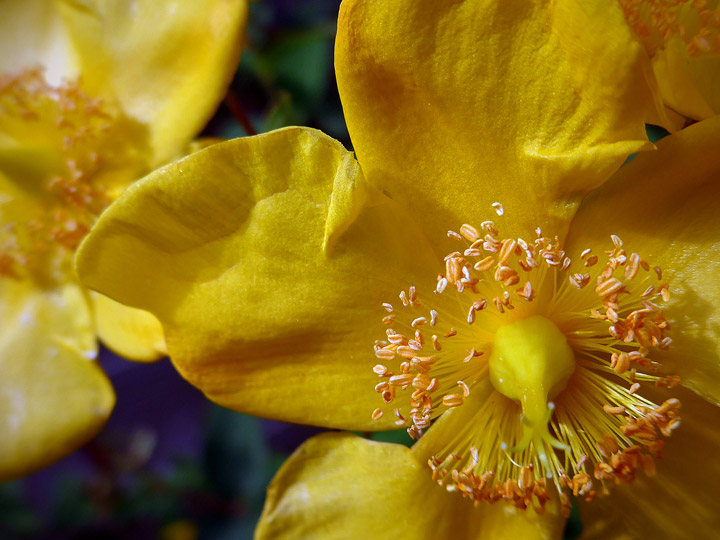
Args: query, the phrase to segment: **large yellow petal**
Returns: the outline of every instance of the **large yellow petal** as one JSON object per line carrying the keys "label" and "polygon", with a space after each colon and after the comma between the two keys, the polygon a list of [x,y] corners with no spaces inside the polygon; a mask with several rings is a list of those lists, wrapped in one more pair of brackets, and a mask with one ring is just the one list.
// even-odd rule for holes
{"label": "large yellow petal", "polygon": [[532,511],[523,513],[502,503],[476,507],[456,494],[449,493],[432,481],[428,467],[403,446],[369,441],[349,434],[329,433],[310,439],[293,454],[281,469],[269,487],[264,510],[255,534],[255,540],[311,538],[321,540],[342,540],[368,538],[410,538],[419,540],[482,539],[548,539],[561,537],[564,520],[548,513],[540,517]]}
{"label": "large yellow petal", "polygon": [[94,360],[97,349],[86,299],[78,285],[70,284],[46,291],[34,288],[30,282],[5,279],[0,281],[0,319],[4,323],[0,337],[0,476],[3,480],[31,472],[64,456],[77,448],[95,434],[105,422],[114,404],[114,393],[108,380]]}
{"label": "large yellow petal", "polygon": [[436,259],[423,236],[396,203],[367,187],[354,157],[337,142],[313,129],[291,128],[214,145],[159,170],[129,188],[102,216],[78,253],[78,272],[86,285],[125,304],[153,312],[163,324],[170,356],[182,374],[217,403],[251,414],[290,421],[356,429],[392,428],[392,418],[373,423],[369,415],[381,402],[375,391],[373,343],[385,337],[383,302],[396,302],[400,290],[416,284],[421,291],[431,291],[443,262]]}
{"label": "large yellow petal", "polygon": [[1,5],[2,13],[0,20],[0,74],[16,74],[24,70],[35,68],[44,68],[46,77],[53,83],[59,83],[64,77],[75,78],[77,74],[77,56],[55,1],[41,0],[3,0]]}
{"label": "large yellow petal", "polygon": [[635,42],[618,6],[610,0],[579,2],[563,0],[555,2],[515,0],[492,2],[485,0],[438,2],[434,0],[345,0],[341,6],[336,47],[336,66],[338,85],[352,141],[368,182],[379,185],[421,219],[432,241],[465,222],[477,223],[496,217],[489,206],[496,201],[504,205],[506,217],[497,221],[507,235],[528,235],[538,226],[562,235],[582,196],[605,180],[631,153],[648,147],[643,123],[653,99],[645,80],[649,67],[641,46]]}
{"label": "large yellow petal", "polygon": [[624,242],[628,253],[639,252],[652,266],[659,265],[664,271],[664,278],[670,285],[673,297],[666,315],[672,325],[671,335],[673,342],[670,351],[653,353],[654,358],[663,363],[664,370],[681,375],[683,383],[716,403],[720,402],[720,218],[718,202],[720,198],[720,152],[720,117],[696,124],[660,141],[657,152],[638,156],[624,167],[613,179],[586,199],[572,224],[566,248],[571,254],[592,246],[597,252],[609,244],[609,234],[617,234]]}
{"label": "large yellow petal", "polygon": [[214,0],[199,2],[175,0],[104,1],[96,0],[77,0],[63,4],[63,14],[72,39],[80,58],[80,69],[84,86],[91,94],[115,98],[127,115],[151,127],[151,144],[158,164],[174,157],[204,125],[222,98],[236,67],[247,16],[247,0]]}
{"label": "large yellow petal", "polygon": [[681,401],[682,424],[667,442],[663,450],[663,459],[656,461],[657,473],[654,478],[640,477],[630,484],[617,485],[607,497],[597,499],[589,503],[580,503],[580,511],[583,523],[583,539],[588,540],[600,540],[654,538],[689,538],[704,540],[716,539],[720,524],[716,486],[716,481],[720,474],[720,462],[717,458],[720,448],[720,409],[686,390],[674,392]]}
{"label": "large yellow petal", "polygon": [[121,356],[133,360],[147,362],[158,360],[167,355],[167,349],[161,324],[151,313],[126,306],[98,293],[91,292],[96,333],[106,346]]}

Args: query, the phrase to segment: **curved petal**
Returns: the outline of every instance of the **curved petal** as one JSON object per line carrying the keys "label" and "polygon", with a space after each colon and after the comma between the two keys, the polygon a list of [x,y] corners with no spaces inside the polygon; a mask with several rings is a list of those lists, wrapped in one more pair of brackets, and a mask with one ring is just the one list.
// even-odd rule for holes
{"label": "curved petal", "polygon": [[477,223],[489,218],[491,202],[503,203],[508,223],[498,222],[505,235],[526,235],[538,226],[562,236],[582,196],[608,178],[631,152],[652,148],[645,137],[644,120],[653,98],[645,81],[647,60],[640,45],[635,42],[618,6],[610,0],[545,2],[472,0],[448,2],[431,0],[345,0],[341,7],[336,45],[336,67],[339,89],[352,141],[368,182],[379,185],[421,219],[432,241],[465,222]]}
{"label": "curved petal", "polygon": [[636,479],[633,483],[616,486],[607,497],[598,498],[589,503],[580,502],[580,512],[583,523],[583,538],[587,540],[601,540],[640,538],[687,538],[708,539],[715,538],[720,527],[720,516],[715,488],[720,472],[720,462],[717,458],[720,448],[720,409],[688,391],[674,391],[681,402],[682,425],[667,442],[663,450],[663,458],[657,461],[657,475],[651,478],[643,477]]}
{"label": "curved petal", "polygon": [[0,74],[16,74],[24,70],[42,67],[48,80],[55,85],[65,78],[77,78],[78,61],[69,36],[55,1],[4,0],[2,4],[2,17],[0,17]]}
{"label": "curved petal", "polygon": [[660,265],[670,286],[672,297],[666,316],[672,324],[672,347],[667,353],[652,353],[668,372],[679,374],[684,384],[716,403],[720,403],[720,218],[718,211],[720,163],[720,118],[716,117],[691,126],[660,141],[657,152],[638,156],[621,169],[613,179],[585,200],[572,224],[566,247],[571,254],[588,247],[608,245],[610,234],[616,234],[623,240],[629,253],[636,251],[648,260],[651,266]]}
{"label": "curved petal", "polygon": [[151,313],[126,306],[98,293],[91,292],[96,333],[106,346],[120,356],[133,360],[147,362],[158,360],[167,355],[167,349],[161,324]]}
{"label": "curved petal", "polygon": [[204,125],[219,103],[236,67],[247,16],[247,0],[213,0],[202,2],[186,2],[179,0],[143,0],[132,2],[119,1],[78,0],[62,4],[63,16],[78,54],[83,84],[89,93],[116,99],[127,115],[150,126],[152,146],[156,165],[165,162],[176,155]]}
{"label": "curved petal", "polygon": [[720,54],[696,56],[690,56],[686,46],[678,37],[668,42],[663,50],[658,51],[652,62],[654,71],[662,97],[666,104],[674,110],[692,119],[707,119],[720,113],[720,87],[717,83],[720,79]]}
{"label": "curved petal", "polygon": [[78,272],[85,284],[125,304],[153,312],[163,324],[170,356],[182,374],[217,403],[243,412],[275,419],[353,429],[393,428],[392,419],[372,423],[370,415],[379,402],[375,387],[373,343],[385,335],[383,302],[393,302],[400,290],[414,284],[427,291],[433,290],[441,263],[398,205],[367,187],[354,157],[337,142],[313,129],[291,128],[214,145],[153,173],[130,188],[106,211],[79,250]]}
{"label": "curved petal", "polygon": [[108,380],[94,360],[97,353],[87,302],[79,286],[71,284],[45,292],[27,283],[4,278],[0,283],[1,298],[0,317],[3,322],[3,330],[0,336],[0,439],[0,480],[29,473],[70,453],[94,435],[103,425],[114,405],[114,393]]}
{"label": "curved petal", "polygon": [[540,517],[532,511],[519,512],[501,503],[476,507],[456,494],[448,493],[433,482],[428,468],[403,446],[369,441],[350,434],[328,433],[309,440],[289,458],[270,485],[263,513],[255,534],[255,540],[314,538],[320,540],[359,538],[406,538],[434,540],[497,538],[549,539],[561,537],[564,520],[548,513]]}

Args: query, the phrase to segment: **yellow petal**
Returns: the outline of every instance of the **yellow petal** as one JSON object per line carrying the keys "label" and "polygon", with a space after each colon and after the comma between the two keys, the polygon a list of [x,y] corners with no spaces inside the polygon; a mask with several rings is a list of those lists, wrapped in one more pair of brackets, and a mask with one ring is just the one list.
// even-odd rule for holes
{"label": "yellow petal", "polygon": [[59,83],[64,77],[71,78],[77,77],[77,57],[57,6],[58,2],[51,1],[3,0],[0,21],[0,74],[16,74],[26,69],[41,67],[45,69],[45,75],[51,83]]}
{"label": "yellow petal", "polygon": [[720,198],[720,184],[717,180],[720,173],[720,117],[697,123],[660,141],[657,152],[639,155],[625,166],[613,179],[585,200],[571,226],[566,249],[571,255],[591,246],[597,252],[610,244],[610,234],[616,234],[623,240],[628,253],[637,252],[652,265],[663,269],[663,281],[670,284],[672,298],[666,316],[673,326],[670,335],[673,341],[669,352],[653,352],[653,359],[660,361],[665,371],[679,375],[683,383],[716,403],[720,403],[720,227],[718,205]]}
{"label": "yellow petal", "polygon": [[336,47],[336,65],[338,85],[352,141],[368,182],[381,186],[422,220],[432,241],[464,222],[476,223],[494,217],[490,203],[503,203],[508,222],[500,221],[505,235],[525,235],[537,226],[561,235],[582,196],[605,180],[631,153],[648,147],[643,122],[652,101],[643,70],[643,51],[633,38],[617,5],[609,0],[590,2],[467,1],[463,2],[346,0],[341,6]]}
{"label": "yellow petal", "polygon": [[601,540],[652,538],[685,538],[708,539],[715,538],[720,527],[716,487],[716,480],[720,475],[720,462],[717,458],[720,448],[720,410],[688,391],[673,390],[681,402],[682,424],[668,441],[663,449],[663,458],[656,461],[657,473],[654,478],[640,477],[632,483],[616,486],[608,497],[600,497],[589,503],[580,503],[580,512],[583,523],[583,538],[587,540]]}
{"label": "yellow petal", "polygon": [[309,440],[295,452],[283,466],[269,487],[264,511],[255,534],[256,540],[313,538],[317,540],[375,538],[405,538],[436,540],[493,538],[498,539],[548,539],[561,537],[564,519],[547,514],[540,517],[532,511],[520,512],[503,503],[475,507],[457,494],[450,494],[432,481],[428,467],[403,446],[369,441],[349,434],[328,433]]}
{"label": "yellow petal", "polygon": [[217,403],[247,413],[289,421],[356,429],[391,428],[392,418],[373,423],[370,414],[382,402],[374,389],[378,378],[373,372],[373,343],[385,337],[383,302],[396,302],[399,291],[415,284],[419,290],[432,291],[442,262],[396,203],[366,187],[355,158],[338,143],[314,129],[290,128],[258,136],[219,143],[159,170],[129,188],[118,201],[105,212],[80,249],[77,267],[82,280],[90,287],[125,304],[153,312],[163,324],[170,356],[182,374]]}
{"label": "yellow petal", "polygon": [[247,15],[247,0],[213,0],[201,2],[180,2],[176,0],[105,1],[95,0],[83,0],[64,3],[62,13],[79,56],[83,84],[90,93],[115,98],[127,114],[151,127],[151,143],[157,163],[162,163],[175,156],[205,124],[221,99],[236,67]]}
{"label": "yellow petal", "polygon": [[94,435],[105,422],[114,404],[114,393],[108,380],[94,360],[97,350],[86,299],[78,285],[70,284],[47,291],[36,289],[27,281],[21,282],[5,278],[0,283],[0,319],[4,322],[0,337],[0,444],[0,480],[29,473],[70,453]]}
{"label": "yellow petal", "polygon": [[678,38],[674,38],[667,43],[664,49],[659,51],[653,59],[653,68],[662,97],[666,104],[674,110],[692,119],[707,119],[720,113],[720,87],[717,83],[720,79],[720,55],[716,54],[710,55],[690,56],[684,42]]}
{"label": "yellow petal", "polygon": [[151,313],[123,305],[103,295],[92,292],[91,296],[93,303],[96,332],[105,345],[119,355],[132,360],[148,362],[157,360],[167,355],[167,349],[161,324]]}

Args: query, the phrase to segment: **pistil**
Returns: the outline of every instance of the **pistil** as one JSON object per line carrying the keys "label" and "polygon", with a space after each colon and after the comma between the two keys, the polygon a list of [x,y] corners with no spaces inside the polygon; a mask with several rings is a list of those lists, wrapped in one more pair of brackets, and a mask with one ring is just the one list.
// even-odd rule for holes
{"label": "pistil", "polygon": [[570,450],[569,446],[559,441],[550,434],[547,426],[555,406],[549,401],[565,388],[575,368],[575,357],[564,336],[553,322],[539,314],[525,319],[521,319],[500,327],[496,333],[489,362],[490,377],[493,385],[500,393],[521,404],[523,412],[523,436],[520,442],[512,448],[506,449],[512,454],[522,451],[532,442],[546,468],[550,466],[544,450],[544,443],[561,450]]}

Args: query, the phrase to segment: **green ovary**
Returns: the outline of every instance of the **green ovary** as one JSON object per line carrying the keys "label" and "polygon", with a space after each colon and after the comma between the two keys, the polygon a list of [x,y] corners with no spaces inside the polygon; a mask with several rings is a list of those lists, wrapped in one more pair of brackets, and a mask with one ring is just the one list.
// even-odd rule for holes
{"label": "green ovary", "polygon": [[524,430],[522,440],[510,452],[522,451],[532,441],[542,460],[546,462],[544,442],[556,448],[567,450],[566,446],[552,436],[548,429],[548,423],[552,415],[553,405],[548,402],[564,389],[575,368],[575,356],[564,335],[551,320],[538,315],[515,321],[499,328],[495,336],[492,353],[489,361],[490,377],[493,385],[500,393],[522,405]]}

